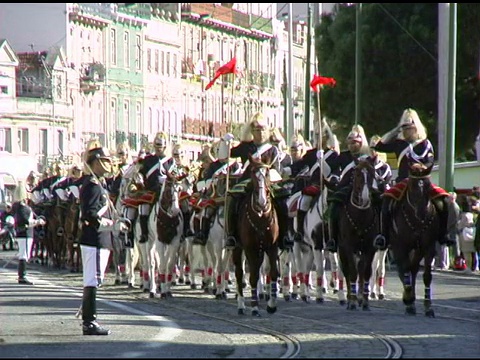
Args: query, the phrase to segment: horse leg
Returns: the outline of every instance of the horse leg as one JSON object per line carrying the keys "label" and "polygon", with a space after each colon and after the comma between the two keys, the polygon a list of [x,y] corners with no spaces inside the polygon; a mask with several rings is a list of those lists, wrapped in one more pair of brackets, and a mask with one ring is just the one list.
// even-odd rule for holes
{"label": "horse leg", "polygon": [[245,304],[245,299],[243,295],[243,278],[244,274],[243,265],[243,261],[242,257],[243,251],[239,248],[235,248],[232,253],[232,257],[235,269],[236,284],[237,298],[237,310],[239,315],[244,315],[246,307]]}
{"label": "horse leg", "polygon": [[277,288],[279,272],[278,269],[278,249],[274,249],[269,252],[268,258],[269,262],[269,276],[271,280],[270,287],[269,298],[267,303],[267,307],[266,309],[268,313],[272,314],[277,311],[277,293],[278,289]]}
{"label": "horse leg", "polygon": [[372,270],[371,277],[369,281],[370,285],[370,298],[373,299],[377,299],[377,294],[379,294],[379,286],[377,283],[377,273],[379,270],[379,264],[382,250],[377,250],[375,253],[374,258],[372,262]]}
{"label": "horse leg", "polygon": [[339,290],[339,269],[338,254],[336,253],[328,252],[328,254],[330,262],[330,266],[331,276],[330,285],[333,289],[333,294],[337,294]]}
{"label": "horse leg", "polygon": [[290,292],[290,263],[291,265],[290,257],[292,253],[290,250],[286,249],[281,253],[280,260],[281,268],[280,268],[282,283],[282,290],[283,296],[285,301],[291,301]]}
{"label": "horse leg", "polygon": [[339,252],[341,267],[347,283],[347,310],[357,310],[357,274],[354,255],[349,253],[347,254],[346,250],[340,247],[338,252]]}
{"label": "horse leg", "polygon": [[431,292],[432,274],[432,268],[431,266],[433,255],[429,255],[431,256],[426,257],[423,275],[424,289],[424,304],[425,316],[432,318],[436,317],[435,316],[434,311],[432,307],[432,296]]}
{"label": "horse leg", "polygon": [[260,273],[260,268],[262,264],[264,255],[263,253],[261,254],[253,253],[255,254],[247,254],[247,260],[250,274],[249,279],[251,290],[251,306],[252,310],[251,312],[252,316],[260,317],[259,309],[258,304],[259,306],[259,299],[257,286],[259,281]]}
{"label": "horse leg", "polygon": [[314,257],[316,272],[316,303],[324,303],[324,276],[325,262],[324,251],[319,249],[314,250]]}
{"label": "horse leg", "polygon": [[360,281],[359,280],[361,290],[363,288],[362,300],[361,307],[362,305],[362,310],[366,311],[370,311],[369,302],[369,292],[370,286],[369,282],[372,275],[372,265],[373,259],[375,255],[375,251],[372,249],[371,251],[366,253],[362,255],[362,259],[359,263],[359,269],[360,269],[359,273]]}
{"label": "horse leg", "polygon": [[411,263],[409,258],[409,254],[405,252],[406,253],[401,255],[396,261],[398,269],[398,273],[403,285],[403,289],[402,300],[406,308],[405,309],[406,313],[410,315],[416,315],[415,298],[415,279],[416,273],[414,277],[411,267]]}

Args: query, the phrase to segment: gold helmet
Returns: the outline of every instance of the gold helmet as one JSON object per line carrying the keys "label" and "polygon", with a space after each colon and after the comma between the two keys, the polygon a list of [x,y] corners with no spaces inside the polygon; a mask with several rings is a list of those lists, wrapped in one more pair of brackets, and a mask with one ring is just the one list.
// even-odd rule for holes
{"label": "gold helmet", "polygon": [[361,125],[355,124],[357,125],[353,125],[352,129],[348,135],[347,138],[347,144],[352,142],[359,143],[360,145],[359,153],[368,155],[370,153],[369,144],[364,131],[363,127]]}
{"label": "gold helmet", "polygon": [[252,141],[253,140],[253,136],[252,132],[256,129],[269,129],[268,121],[267,120],[261,112],[257,112],[251,117],[250,121],[245,124],[243,128],[242,134],[241,141],[246,142]]}
{"label": "gold helmet", "polygon": [[278,128],[273,128],[272,130],[271,128],[270,142],[273,144],[278,146],[279,150],[283,151],[286,150],[286,142],[281,132]]}
{"label": "gold helmet", "polygon": [[128,156],[129,152],[129,146],[127,142],[123,142],[118,144],[116,150],[116,154],[118,157],[127,156]]}
{"label": "gold helmet", "polygon": [[168,141],[168,137],[167,133],[163,132],[158,132],[155,137],[153,141],[153,144],[154,148],[158,149],[159,148],[166,148],[167,146]]}

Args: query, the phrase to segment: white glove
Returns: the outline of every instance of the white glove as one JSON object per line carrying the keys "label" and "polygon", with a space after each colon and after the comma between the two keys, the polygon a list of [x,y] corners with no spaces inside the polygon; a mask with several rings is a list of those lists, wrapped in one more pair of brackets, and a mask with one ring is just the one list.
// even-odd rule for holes
{"label": "white glove", "polygon": [[35,220],[34,226],[42,226],[46,224],[46,221],[45,220],[41,218],[42,219],[39,219]]}
{"label": "white glove", "polygon": [[102,217],[99,221],[100,224],[98,230],[99,232],[110,231],[114,230],[114,221],[110,219]]}
{"label": "white glove", "polygon": [[225,134],[223,139],[228,142],[229,141],[233,140],[234,139],[234,135],[230,133],[226,133],[228,134]]}
{"label": "white glove", "polygon": [[128,232],[129,228],[125,222],[121,221],[117,221],[114,226],[114,230],[120,232]]}
{"label": "white glove", "polygon": [[323,159],[324,155],[324,151],[325,150],[321,149],[319,150],[318,150],[316,154],[317,158],[318,161],[319,159],[319,161]]}
{"label": "white glove", "polygon": [[163,184],[166,180],[166,175],[159,175],[158,179],[160,184]]}

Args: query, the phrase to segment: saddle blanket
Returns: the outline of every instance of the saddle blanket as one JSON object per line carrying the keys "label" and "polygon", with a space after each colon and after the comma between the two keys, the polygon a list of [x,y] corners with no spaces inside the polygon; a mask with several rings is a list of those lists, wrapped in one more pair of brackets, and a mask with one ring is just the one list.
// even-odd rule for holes
{"label": "saddle blanket", "polygon": [[[396,185],[385,191],[384,195],[391,197],[395,200],[398,201],[403,198],[404,194],[405,194],[408,182],[408,179],[405,179],[400,182],[396,184]],[[442,196],[449,196],[448,192],[442,188],[432,183],[430,190],[430,199],[435,199]]]}
{"label": "saddle blanket", "polygon": [[147,191],[145,192],[138,192],[135,197],[127,197],[122,200],[122,205],[129,207],[137,207],[142,204],[153,204],[155,200],[155,193],[153,192]]}
{"label": "saddle blanket", "polygon": [[311,184],[313,185],[306,186],[302,191],[303,194],[311,196],[315,196],[320,194],[320,186],[315,184]]}

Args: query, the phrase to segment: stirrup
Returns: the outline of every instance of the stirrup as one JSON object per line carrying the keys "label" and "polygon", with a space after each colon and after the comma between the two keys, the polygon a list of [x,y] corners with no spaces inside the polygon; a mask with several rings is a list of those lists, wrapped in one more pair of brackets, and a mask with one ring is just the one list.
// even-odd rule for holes
{"label": "stirrup", "polygon": [[378,250],[384,250],[387,248],[386,239],[382,234],[380,234],[376,236],[374,240],[374,247]]}
{"label": "stirrup", "polygon": [[228,249],[234,249],[236,247],[237,243],[235,237],[232,236],[228,236],[225,242],[225,248]]}
{"label": "stirrup", "polygon": [[337,252],[337,244],[335,240],[333,239],[329,239],[325,245],[325,250],[333,253]]}

